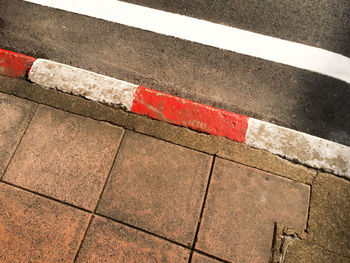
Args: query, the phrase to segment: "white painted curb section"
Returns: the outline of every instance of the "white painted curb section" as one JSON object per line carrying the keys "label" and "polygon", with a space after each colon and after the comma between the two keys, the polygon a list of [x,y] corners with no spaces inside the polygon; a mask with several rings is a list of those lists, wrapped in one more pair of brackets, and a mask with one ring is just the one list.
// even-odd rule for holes
{"label": "white painted curb section", "polygon": [[43,59],[37,59],[33,64],[28,77],[33,82],[48,88],[55,89],[71,94],[80,96],[109,105],[125,107],[130,112],[133,100],[133,97],[138,85],[133,84],[106,76],[95,73],[63,64]]}
{"label": "white painted curb section", "polygon": [[[246,138],[246,144],[259,149],[263,149],[291,160],[333,173],[350,179],[350,147],[293,130],[272,124],[249,117]],[[122,106],[130,112],[135,92],[139,86],[137,85],[81,69],[51,61],[42,59],[37,59],[34,63],[29,73],[29,79],[33,82],[45,87],[84,97],[99,102],[115,106]]]}
{"label": "white painted curb section", "polygon": [[329,172],[344,176],[350,179],[350,147],[345,146],[334,142],[286,128],[252,118],[249,118],[248,123],[248,128],[246,138],[246,144],[259,149],[263,149],[291,160],[297,161],[315,168],[322,169]]}
{"label": "white painted curb section", "polygon": [[115,0],[25,0],[25,1],[101,19],[162,34],[211,46],[280,63],[315,72],[342,80],[350,84],[350,58],[342,55],[319,48],[243,30],[194,18],[154,9]]}

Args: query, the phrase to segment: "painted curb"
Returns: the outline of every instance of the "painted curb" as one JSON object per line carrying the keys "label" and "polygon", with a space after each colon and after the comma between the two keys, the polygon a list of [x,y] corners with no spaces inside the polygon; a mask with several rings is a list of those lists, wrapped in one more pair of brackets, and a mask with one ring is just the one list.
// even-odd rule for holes
{"label": "painted curb", "polygon": [[213,135],[222,136],[240,142],[244,142],[248,125],[248,117],[229,112],[184,99],[147,88],[139,86],[135,94],[131,111],[135,113],[148,116],[154,119],[162,120],[174,124],[182,126]]}
{"label": "painted curb", "polygon": [[[231,139],[259,149],[263,149],[293,161],[342,176],[350,180],[350,147],[303,133],[251,118],[211,107],[130,83],[67,65],[44,59],[36,59],[27,75],[30,81],[45,87],[80,96],[99,102],[115,106],[120,106],[131,112],[185,127],[202,132]],[[10,71],[2,70],[0,74],[7,76],[12,76]],[[21,61],[23,57],[19,56],[13,56]]]}
{"label": "painted curb", "polygon": [[9,77],[24,78],[29,70],[32,64],[35,60],[35,58],[20,54],[2,49],[0,49],[0,75],[4,75]]}
{"label": "painted curb", "polygon": [[259,120],[253,118],[249,118],[249,122],[246,139],[246,144],[255,148],[267,150],[271,153],[276,154],[290,160],[305,164],[311,167],[324,170],[333,173],[344,176],[350,179],[350,147],[304,133],[300,132]]}
{"label": "painted curb", "polygon": [[33,64],[29,74],[28,73],[29,80],[37,84],[62,91],[67,93],[85,97],[85,98],[115,106],[121,106],[130,111],[132,104],[134,94],[138,86],[130,83],[88,71],[63,64],[43,59],[37,59]]}

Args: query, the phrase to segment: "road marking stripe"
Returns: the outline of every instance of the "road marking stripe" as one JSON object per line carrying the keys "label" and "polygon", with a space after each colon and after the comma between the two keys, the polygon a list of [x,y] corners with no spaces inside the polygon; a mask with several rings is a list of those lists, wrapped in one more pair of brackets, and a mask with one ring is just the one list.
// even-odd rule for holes
{"label": "road marking stripe", "polygon": [[0,49],[0,75],[4,75],[10,77],[24,78],[25,77],[27,72],[35,60],[35,58],[20,54],[2,49]]}
{"label": "road marking stripe", "polygon": [[342,80],[350,84],[350,59],[345,56],[319,48],[314,47],[256,33],[181,15],[127,3],[115,0],[32,0],[25,0],[25,1],[97,18],[166,35],[175,37],[211,46],[280,63],[315,72]]}

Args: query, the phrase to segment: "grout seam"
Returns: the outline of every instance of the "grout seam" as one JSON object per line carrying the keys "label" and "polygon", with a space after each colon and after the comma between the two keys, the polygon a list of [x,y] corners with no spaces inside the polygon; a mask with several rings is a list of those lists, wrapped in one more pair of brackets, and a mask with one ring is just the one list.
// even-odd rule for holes
{"label": "grout seam", "polygon": [[200,226],[204,212],[204,207],[205,209],[206,202],[208,195],[210,184],[214,168],[216,156],[214,154],[212,161],[207,183],[206,190],[203,200],[201,209],[195,234],[191,249],[190,255],[189,258],[188,263],[191,263],[194,251],[198,237]]}
{"label": "grout seam", "polygon": [[119,153],[121,146],[124,140],[125,134],[125,130],[123,130],[123,133],[117,150],[116,151],[113,161],[108,174],[105,181],[104,185],[102,189],[95,207],[93,210],[94,215],[95,214],[102,198],[102,196],[104,192],[110,177],[114,166],[117,160],[117,157]]}
{"label": "grout seam", "polygon": [[79,246],[76,252],[73,262],[77,262],[76,261],[78,257],[78,255],[81,250],[83,244],[86,238],[88,230],[89,230],[91,224],[94,217],[94,214],[92,214],[90,218],[89,222],[84,233],[83,238],[82,238]]}
{"label": "grout seam", "polygon": [[317,172],[313,179],[311,184],[310,187],[310,191],[308,203],[308,209],[307,214],[306,227],[305,232],[308,233],[310,216],[311,208],[311,204],[313,193],[314,183],[315,181],[318,177],[319,176],[319,172]]}
{"label": "grout seam", "polygon": [[2,181],[2,183],[6,184],[12,187],[17,188],[28,193],[30,193],[52,201],[60,203],[64,205],[69,206],[72,208],[74,208],[90,214],[93,213],[93,212],[89,210],[78,206],[61,200],[55,198],[38,192],[28,189],[18,185],[12,183],[7,181]]}
{"label": "grout seam", "polygon": [[210,258],[223,263],[231,263],[231,262],[216,256],[214,256],[205,252],[200,250],[194,249],[194,253],[195,252],[199,254],[203,255]]}
{"label": "grout seam", "polygon": [[68,203],[40,193],[35,192],[31,190],[4,181],[5,182],[0,182],[2,183],[29,193],[37,195],[45,199],[59,203],[63,205],[65,205],[74,209],[77,209],[81,211],[85,212],[94,216],[99,216],[112,221],[114,222],[122,225],[142,232],[171,243],[182,247],[190,250],[192,248],[178,242],[157,234],[144,229],[119,220],[117,220],[106,215],[98,213],[99,212],[90,211],[81,207]]}
{"label": "grout seam", "polygon": [[17,144],[15,149],[9,161],[4,170],[2,175],[0,175],[0,182],[3,182],[3,178],[5,175],[7,171],[9,166],[13,159],[25,135],[26,134],[29,127],[40,105],[38,102],[36,106],[35,104],[35,109],[33,111],[32,116],[31,116],[29,121],[18,143]]}
{"label": "grout seam", "polygon": [[[36,100],[29,99],[26,97],[22,97],[19,95],[11,93],[12,96],[19,97],[23,99],[43,105],[54,108],[54,109],[63,111],[80,116],[93,120],[107,123],[111,125],[124,128],[125,130],[132,131],[136,133],[144,135],[176,145],[199,152],[207,154],[212,156],[216,155],[219,158],[240,164],[244,165],[248,167],[272,174],[283,178],[291,180],[297,183],[305,184],[306,185],[311,185],[304,181],[299,181],[284,175],[279,174],[248,164],[234,160],[224,157],[219,156],[215,153],[210,153],[206,151],[195,149],[185,145],[162,138],[143,132],[137,131],[131,128],[126,128],[125,125],[114,122],[106,119],[93,117],[84,115],[67,109],[57,107],[50,104],[46,103]],[[289,162],[292,165],[299,165],[305,168],[310,170],[315,171],[315,168],[310,167],[304,164],[292,162],[292,161],[281,156],[270,153],[265,150],[267,155],[268,154],[275,156]],[[80,96],[68,94],[58,90],[53,90],[65,95],[67,95],[81,98],[86,101],[96,103],[103,106],[108,106],[97,102],[92,101]],[[193,132],[204,134],[208,136],[215,136],[201,132],[192,130],[188,128],[170,123],[166,123],[175,126],[181,128],[189,130]],[[338,178],[342,178],[348,181],[348,179],[338,175],[336,175],[330,172],[326,172]],[[144,116],[140,115],[130,112],[125,113],[138,117],[146,117]],[[254,147],[247,145],[251,148],[253,148],[256,150],[263,150]],[[115,108],[111,107],[115,110],[123,110],[120,108]],[[160,121],[148,117],[147,118],[151,119],[155,121]],[[1,91],[7,94],[7,92]]]}
{"label": "grout seam", "polygon": [[103,214],[97,212],[93,214],[99,216],[112,221],[116,223],[120,224],[124,226],[135,230],[140,231],[144,233],[152,236],[163,240],[184,248],[189,249],[191,248],[189,247],[176,241],[172,240],[160,235],[149,231],[140,227],[135,226],[125,222],[115,219]]}

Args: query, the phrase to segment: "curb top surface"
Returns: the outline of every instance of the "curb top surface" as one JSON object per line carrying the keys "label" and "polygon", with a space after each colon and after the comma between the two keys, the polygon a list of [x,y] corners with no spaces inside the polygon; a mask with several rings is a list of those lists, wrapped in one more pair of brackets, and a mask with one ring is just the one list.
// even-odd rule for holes
{"label": "curb top surface", "polygon": [[[92,100],[114,106],[121,106],[132,112],[210,134],[221,136],[240,142],[244,142],[251,146],[265,150],[291,160],[296,160],[303,164],[350,178],[350,148],[336,143],[254,119],[244,116],[214,108],[133,84],[123,81],[52,61],[39,59],[34,62],[29,74],[29,79],[34,82],[45,87],[56,89],[67,93],[85,97]],[[0,55],[7,60],[17,58],[20,63],[23,57],[12,52],[1,51]],[[25,71],[29,71],[30,67],[28,65]]]}

